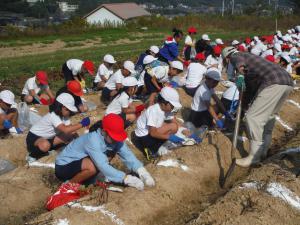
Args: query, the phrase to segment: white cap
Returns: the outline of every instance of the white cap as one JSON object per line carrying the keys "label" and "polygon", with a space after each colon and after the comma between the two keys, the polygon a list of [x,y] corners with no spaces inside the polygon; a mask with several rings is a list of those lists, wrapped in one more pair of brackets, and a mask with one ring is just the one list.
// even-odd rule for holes
{"label": "white cap", "polygon": [[159,47],[157,46],[152,46],[148,49],[151,51],[155,54],[157,54],[159,51]]}
{"label": "white cap", "polygon": [[254,36],[253,40],[254,39],[257,43],[260,39],[259,40],[258,36]]}
{"label": "white cap", "polygon": [[282,34],[280,30],[277,31],[277,36],[280,37],[282,37]]}
{"label": "white cap", "polygon": [[292,33],[295,33],[295,29],[293,29],[295,28],[291,29]]}
{"label": "white cap", "polygon": [[206,41],[210,41],[210,39],[208,35],[207,34],[203,34],[202,37],[202,39]]}
{"label": "white cap", "polygon": [[232,45],[238,45],[239,43],[239,41],[235,40],[233,40],[232,43]]}
{"label": "white cap", "polygon": [[182,62],[178,61],[172,61],[170,65],[171,67],[179,70],[183,71],[183,66]]}
{"label": "white cap", "polygon": [[137,86],[138,84],[138,82],[136,78],[131,76],[129,77],[127,77],[123,79],[122,84],[123,86],[130,87]]}
{"label": "white cap", "polygon": [[205,76],[214,80],[219,81],[221,80],[221,75],[220,71],[216,68],[212,68],[208,69],[205,75]]}
{"label": "white cap", "polygon": [[291,59],[289,55],[287,53],[283,53],[279,56],[282,58],[286,61],[288,62],[286,63],[291,63]]}
{"label": "white cap", "polygon": [[282,39],[284,42],[288,42],[289,40],[287,36],[283,36]]}
{"label": "white cap", "polygon": [[128,70],[131,74],[135,73],[135,68],[134,70],[135,66],[134,63],[131,61],[125,61],[123,65],[124,69]]}
{"label": "white cap", "polygon": [[218,38],[215,40],[216,44],[224,45],[222,44],[224,44],[222,40],[223,39]]}
{"label": "white cap", "polygon": [[0,94],[0,99],[7,104],[11,105],[15,104],[15,96],[12,92],[8,90],[3,90],[5,91],[1,91]]}
{"label": "white cap", "polygon": [[143,60],[143,64],[146,65],[153,62],[154,61],[158,59],[156,58],[151,55],[147,55]]}
{"label": "white cap", "polygon": [[104,56],[104,60],[103,58],[104,62],[106,62],[112,64],[116,63],[116,62],[113,56],[109,54],[107,54]]}
{"label": "white cap", "polygon": [[181,108],[182,106],[179,99],[179,95],[177,91],[173,88],[169,87],[164,87],[163,89],[162,87],[160,94],[162,98],[170,103],[175,107],[173,108]]}
{"label": "white cap", "polygon": [[288,34],[292,34],[292,30],[287,30]]}
{"label": "white cap", "polygon": [[77,112],[78,111],[75,105],[75,101],[73,97],[71,97],[73,96],[67,93],[63,93],[59,95],[56,99],[56,101],[60,103],[68,109],[73,112]]}

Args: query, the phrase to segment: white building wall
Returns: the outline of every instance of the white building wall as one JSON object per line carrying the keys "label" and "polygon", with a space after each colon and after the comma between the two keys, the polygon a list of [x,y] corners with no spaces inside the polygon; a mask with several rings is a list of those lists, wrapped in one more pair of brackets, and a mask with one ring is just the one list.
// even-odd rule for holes
{"label": "white building wall", "polygon": [[124,22],[123,20],[112,13],[103,7],[102,8],[96,11],[92,14],[87,17],[86,19],[89,24],[102,24],[102,25],[106,23],[115,24],[116,26],[119,25],[123,24]]}

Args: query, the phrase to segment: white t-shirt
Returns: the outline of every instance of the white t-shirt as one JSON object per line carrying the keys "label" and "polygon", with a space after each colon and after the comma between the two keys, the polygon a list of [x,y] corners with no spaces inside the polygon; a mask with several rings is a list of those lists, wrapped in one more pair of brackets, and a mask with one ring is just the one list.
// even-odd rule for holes
{"label": "white t-shirt", "polygon": [[292,64],[288,64],[286,70],[289,74],[292,74],[293,73]]}
{"label": "white t-shirt", "polygon": [[133,101],[132,100],[124,90],[120,95],[115,97],[113,100],[108,106],[106,110],[105,115],[112,113],[117,114],[121,114],[123,108],[128,108],[129,104]]}
{"label": "white t-shirt", "polygon": [[105,87],[106,87],[110,90],[116,90],[116,84],[122,84],[122,82],[124,78],[124,77],[120,69],[114,73],[108,80],[105,85]]}
{"label": "white t-shirt", "polygon": [[222,58],[221,56],[217,57],[213,57],[212,55],[209,55],[206,60],[204,64],[208,67],[206,68],[210,68],[214,66],[214,65],[218,65],[217,69],[221,72],[222,70]]}
{"label": "white t-shirt", "polygon": [[50,139],[56,136],[56,128],[61,124],[69,125],[70,124],[70,120],[66,119],[62,119],[57,115],[53,112],[46,114],[45,116],[34,125],[31,127],[30,132],[38,136],[42,137],[46,139]]}
{"label": "white t-shirt", "polygon": [[72,71],[72,73],[74,76],[78,75],[81,71],[82,66],[84,62],[82,60],[76,59],[71,59],[67,61],[66,64],[68,68]]}
{"label": "white t-shirt", "polygon": [[141,137],[145,136],[149,134],[149,126],[158,128],[162,126],[164,122],[171,114],[172,113],[166,113],[163,111],[161,109],[158,103],[156,103],[148,108],[147,110],[143,112],[139,118],[138,118],[135,131],[136,136]]}
{"label": "white t-shirt", "polygon": [[168,74],[169,70],[169,66],[159,66],[149,69],[147,69],[148,74],[153,77],[154,75],[158,81],[158,82],[163,83],[168,82],[169,80]]}
{"label": "white t-shirt", "polygon": [[269,49],[265,51],[261,54],[261,57],[265,58],[265,57],[269,55],[273,55],[273,50],[271,49]]}
{"label": "white t-shirt", "polygon": [[48,85],[43,85],[43,89],[41,89],[41,87],[37,85],[36,81],[36,77],[31,77],[33,78],[29,78],[26,82],[22,91],[22,94],[25,95],[29,95],[29,91],[32,90],[34,90],[37,95],[40,91],[45,90],[48,88]]}
{"label": "white t-shirt", "polygon": [[189,45],[189,46],[193,45],[193,41],[190,35],[187,35],[185,39],[185,45]]}
{"label": "white t-shirt", "polygon": [[228,100],[232,101],[239,100],[239,91],[234,83],[232,83],[232,85],[224,92],[222,97]]}
{"label": "white t-shirt", "polygon": [[210,101],[211,99],[212,94],[215,94],[214,89],[209,89],[206,84],[205,81],[197,90],[195,94],[192,102],[191,109],[195,111],[200,112],[208,110],[208,109],[205,103],[206,101]]}
{"label": "white t-shirt", "polygon": [[143,86],[144,86],[144,82],[145,70],[143,70],[140,75],[138,81],[138,87]]}
{"label": "white t-shirt", "polygon": [[194,88],[198,86],[202,80],[203,79],[203,75],[205,74],[207,70],[205,66],[204,66],[199,63],[194,63],[193,61],[188,67],[186,81],[185,86],[188,88]]}
{"label": "white t-shirt", "polygon": [[103,76],[107,79],[109,79],[109,77],[113,74],[113,70],[112,69],[108,69],[103,62],[99,67],[97,73],[95,77],[94,82],[97,83],[102,81],[101,76]]}
{"label": "white t-shirt", "polygon": [[290,56],[295,56],[299,54],[299,52],[297,48],[296,47],[292,47],[289,53]]}

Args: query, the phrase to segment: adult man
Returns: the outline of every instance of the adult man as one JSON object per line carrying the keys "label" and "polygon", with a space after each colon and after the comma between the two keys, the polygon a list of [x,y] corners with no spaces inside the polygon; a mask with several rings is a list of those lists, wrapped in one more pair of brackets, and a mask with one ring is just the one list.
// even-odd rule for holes
{"label": "adult man", "polygon": [[285,100],[293,88],[293,83],[289,74],[279,66],[260,57],[246,52],[237,52],[235,48],[231,47],[226,47],[222,53],[225,63],[231,63],[236,72],[236,82],[239,89],[243,89],[245,86],[245,91],[243,99],[243,106],[245,110],[250,106],[246,114],[245,119],[250,141],[250,151],[248,157],[236,160],[236,164],[243,167],[248,167],[253,164],[260,162],[261,159],[267,155],[267,152],[272,140],[272,132],[275,121],[275,114],[277,114]]}

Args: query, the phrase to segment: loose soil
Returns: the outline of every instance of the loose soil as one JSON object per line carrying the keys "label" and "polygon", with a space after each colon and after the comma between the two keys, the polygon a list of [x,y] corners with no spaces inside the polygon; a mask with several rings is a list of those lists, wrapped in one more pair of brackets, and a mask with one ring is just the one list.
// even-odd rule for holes
{"label": "loose soil", "polygon": [[[173,224],[275,224],[297,224],[300,218],[299,211],[260,190],[240,189],[238,184],[252,180],[264,182],[276,181],[283,184],[300,197],[299,180],[293,173],[295,169],[295,163],[291,162],[289,157],[283,160],[274,156],[263,162],[261,167],[248,170],[237,167],[223,190],[220,185],[231,163],[230,152],[231,146],[230,137],[218,131],[209,133],[202,144],[178,149],[154,162],[147,162],[139,150],[128,141],[128,144],[138,158],[146,164],[146,168],[154,177],[157,185],[153,188],[146,188],[142,193],[134,189],[118,186],[125,192],[121,193],[109,192],[108,202],[104,204],[105,210],[111,212],[125,224]],[[55,177],[53,168],[29,167],[25,160],[26,154],[25,139],[26,135],[20,136],[1,140],[0,157],[9,160],[19,167],[14,170],[0,177],[1,200],[0,213],[0,224],[57,224],[58,219],[68,219],[70,225],[89,224],[118,224],[118,220],[113,220],[102,211],[88,212],[82,209],[64,206],[47,213],[44,207],[47,197],[55,191],[60,183]],[[288,132],[277,122],[273,136],[273,146],[269,153],[270,156],[283,150],[285,145],[292,147],[299,147],[299,137],[297,136],[299,116],[298,109],[293,104],[285,103],[280,113],[280,117],[296,131]],[[97,110],[88,113],[94,123],[103,116],[105,109],[99,102],[99,94],[83,96],[87,100],[98,104]],[[190,168],[186,171],[179,168],[162,167],[156,166],[159,160],[174,159]],[[185,94],[183,90],[179,89],[182,103],[184,107],[177,117],[186,118],[191,101],[190,97]],[[99,206],[96,193],[102,192],[99,188],[95,188],[90,200],[86,200],[80,203],[86,206]],[[236,157],[247,155],[248,143],[239,141]],[[48,164],[54,162],[57,151],[38,161]],[[299,92],[295,91],[288,98],[300,103]],[[118,168],[126,170],[118,158],[111,163]],[[42,115],[48,111],[46,107],[37,108]],[[83,116],[79,115],[72,118],[73,122],[79,121]],[[127,129],[130,138],[134,127]],[[220,85],[219,90],[225,90]]]}

